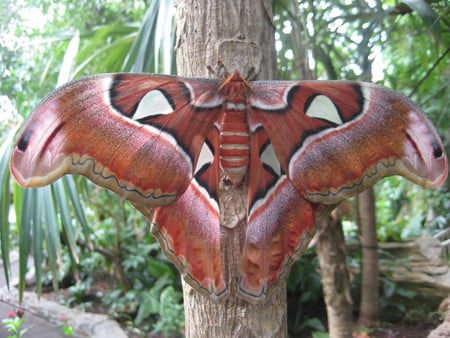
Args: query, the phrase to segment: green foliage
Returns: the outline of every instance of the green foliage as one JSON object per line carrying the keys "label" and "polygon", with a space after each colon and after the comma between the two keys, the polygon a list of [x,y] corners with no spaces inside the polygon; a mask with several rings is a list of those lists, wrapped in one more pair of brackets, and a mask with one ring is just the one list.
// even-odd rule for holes
{"label": "green foliage", "polygon": [[426,296],[412,290],[406,286],[395,282],[390,279],[389,276],[383,275],[380,278],[380,292],[379,305],[380,321],[398,322],[402,321],[407,322],[413,322],[421,318],[426,318],[427,314],[433,311],[438,304],[431,302]]}
{"label": "green foliage", "polygon": [[426,234],[433,234],[445,228],[450,220],[450,192],[446,191],[445,187],[438,190],[429,190],[413,184],[400,177],[389,177],[380,182],[376,186],[377,199],[376,203],[377,213],[377,231],[378,239],[383,242],[390,241],[405,241]]}
{"label": "green foliage", "polygon": [[[312,78],[358,80],[374,80],[403,93],[408,94],[421,106],[437,127],[448,149],[450,120],[448,105],[448,71],[449,67],[448,48],[449,34],[448,23],[442,19],[448,10],[448,4],[442,2],[406,1],[402,3],[391,1],[376,2],[358,1],[343,1],[325,2],[280,0],[275,3],[275,24],[277,28],[277,46],[280,68],[280,79],[307,79]],[[385,179],[376,185],[376,208],[378,237],[382,241],[393,241],[406,240],[429,233],[448,228],[450,207],[448,185],[437,191],[432,191],[412,185],[402,178],[394,177]],[[381,276],[381,314],[390,313],[389,305],[395,303],[399,308],[396,313],[407,316],[410,308],[421,308],[420,303],[413,306],[408,287],[389,283],[389,276]],[[349,237],[357,241],[359,235],[354,218],[350,218],[346,221]],[[298,327],[298,323],[305,321],[305,316],[293,325],[289,314],[290,332]],[[349,266],[360,267],[360,255],[349,262]],[[358,292],[361,286],[357,276],[353,286]],[[289,279],[300,274],[293,268]],[[359,296],[355,295],[353,304],[359,304]],[[288,299],[292,302],[291,294]]]}
{"label": "green foliage", "polygon": [[164,337],[175,336],[180,336],[181,331],[184,326],[183,305],[181,304],[182,296],[181,292],[172,286],[173,282],[167,276],[163,275],[158,277],[155,283],[140,291],[133,289],[124,293],[119,289],[106,293],[103,297],[103,303],[108,307],[110,315],[130,327],[132,331],[143,334],[150,331],[163,334]]}
{"label": "green foliage", "polygon": [[[2,223],[1,234],[2,255],[6,276],[8,276],[11,231],[16,231],[20,244],[20,292],[24,290],[28,255],[32,249],[36,273],[36,292],[41,293],[41,282],[50,281],[56,290],[61,280],[75,280],[75,284],[69,288],[70,296],[67,303],[86,308],[89,304],[89,294],[95,286],[94,278],[101,270],[113,279],[111,293],[122,294],[108,305],[112,313],[133,298],[134,311],[123,311],[133,323],[138,313],[140,326],[162,332],[170,332],[182,326],[182,314],[179,310],[181,295],[178,275],[161,253],[156,253],[159,247],[148,231],[148,223],[130,206],[108,192],[100,191],[81,177],[66,177],[49,187],[23,190],[13,183],[16,220],[10,228],[8,218],[11,200],[8,163],[13,136],[17,126],[10,133],[2,132],[3,140],[0,150],[0,181],[3,191],[0,199]],[[172,70],[173,25],[170,16],[170,1],[153,1],[146,13],[146,3],[137,1],[113,2],[103,0],[75,2],[68,0],[54,4],[43,0],[36,2],[2,2],[3,7],[10,9],[4,13],[31,13],[42,20],[38,26],[25,16],[15,15],[5,16],[1,21],[0,48],[2,85],[0,96],[6,103],[11,102],[23,115],[27,114],[47,92],[69,80],[87,74],[128,70],[154,72]],[[147,315],[137,300],[148,299],[155,295],[160,308]],[[159,292],[147,293],[160,278],[165,278],[164,288]],[[166,314],[161,315],[165,305],[174,310],[169,324]],[[117,201],[111,208],[111,199]],[[113,275],[119,275],[118,280],[114,280]],[[158,27],[164,23],[164,30]],[[29,53],[31,45],[34,53]]]}
{"label": "green foliage", "polygon": [[9,276],[8,271],[10,262],[9,258],[10,246],[10,240],[9,242],[10,235],[9,212],[11,204],[11,198],[9,182],[10,182],[10,175],[8,166],[11,147],[15,133],[14,129],[9,132],[2,135],[0,150],[0,187],[1,191],[0,196],[0,236],[1,234],[0,248],[6,282],[9,286]]}
{"label": "green foliage", "polygon": [[[48,92],[54,89],[64,55],[71,39],[77,31],[81,31],[81,50],[85,42],[99,31],[103,33],[102,40],[99,32],[96,38],[97,47],[108,42],[113,44],[118,33],[117,28],[107,35],[102,27],[134,26],[135,33],[147,6],[145,1],[130,1],[114,2],[105,0],[83,1],[64,0],[57,3],[45,0],[31,1],[18,1],[5,0],[1,2],[3,15],[0,21],[0,78],[2,85],[0,96],[4,95],[10,99],[21,114],[26,116]],[[102,65],[101,59],[96,59],[95,64]],[[96,49],[91,49],[90,54]]]}
{"label": "green foliage", "polygon": [[[108,313],[133,331],[143,333],[148,331],[163,332],[165,336],[178,334],[184,323],[180,280],[178,274],[163,255],[156,240],[149,234],[147,221],[133,208],[128,203],[121,201],[114,195],[104,189],[94,189],[90,193],[91,204],[87,209],[87,219],[89,223],[89,240],[85,242],[80,237],[78,244],[79,263],[75,270],[80,273],[78,282],[67,288],[69,295],[65,302],[67,305],[86,310],[95,308],[95,303],[101,303],[107,309]],[[170,317],[164,312],[170,310]],[[63,254],[68,255],[67,251],[63,250]]]}
{"label": "green foliage", "polygon": [[323,332],[317,331],[319,332],[313,332],[312,334],[312,338],[329,338],[330,336],[328,332]]}
{"label": "green foliage", "polygon": [[[181,330],[184,326],[184,319],[183,321],[184,310],[183,305],[180,303],[182,295],[171,286],[167,286],[162,289],[157,288],[160,285],[155,285],[142,296],[143,300],[136,317],[136,324],[142,324],[146,320],[151,320],[153,315],[160,319],[155,323],[154,330],[155,333],[161,333],[164,337],[181,335]],[[159,279],[160,281],[164,279]]]}
{"label": "green foliage", "polygon": [[10,333],[12,333],[12,335],[8,335],[8,337],[6,338],[20,338],[24,337],[25,334],[28,329],[27,328],[23,329],[21,329],[21,328],[24,318],[19,316],[12,316],[14,317],[10,317],[2,319],[2,322],[5,327],[8,331]]}
{"label": "green foliage", "polygon": [[[390,273],[386,270],[382,270],[379,275],[379,285],[378,302],[379,320],[391,323],[402,322],[412,322],[420,318],[426,318],[428,313],[432,313],[439,304],[432,300],[426,295],[413,290],[407,283],[400,283],[393,280]],[[384,251],[380,251],[380,265],[389,266],[408,266],[409,258],[397,258]],[[361,273],[356,273],[351,287],[352,295],[352,299],[355,304],[359,304],[361,299]],[[354,251],[349,258],[349,265],[360,272],[361,261],[360,252]]]}
{"label": "green foliage", "polygon": [[[0,19],[0,117],[9,114],[10,118],[0,124],[1,145],[0,150],[0,215],[1,253],[7,278],[10,247],[20,243],[20,291],[25,289],[24,279],[28,254],[32,253],[34,257],[38,293],[41,289],[40,280],[49,281],[56,288],[59,281],[73,278],[69,304],[86,304],[95,280],[105,278],[109,291],[99,290],[95,297],[101,298],[111,314],[139,332],[154,331],[166,336],[178,335],[183,325],[179,276],[158,249],[158,245],[148,232],[148,224],[133,208],[108,192],[96,188],[81,177],[66,177],[48,188],[25,190],[10,182],[8,162],[13,136],[21,119],[18,115],[26,116],[49,91],[72,78],[95,73],[121,71],[173,73],[174,65],[173,50],[174,36],[170,1],[153,0],[148,7],[147,1],[65,0],[56,3],[45,0],[4,1],[0,3],[3,15]],[[442,19],[447,10],[444,2],[403,1],[403,5],[393,1],[376,2],[360,1],[303,1],[282,0],[274,2],[280,74],[281,79],[312,78],[366,79],[371,68],[376,80],[404,93],[411,93],[438,127],[447,144],[450,121],[448,107],[448,24]],[[377,186],[378,233],[381,240],[403,240],[421,234],[426,230],[432,232],[446,228],[450,220],[450,193],[447,186],[438,191],[428,191],[412,185],[402,179],[391,178]],[[324,307],[317,260],[310,250],[294,266],[288,280],[289,304],[289,332],[293,334],[324,330]],[[382,313],[394,312],[408,317],[408,307],[402,304],[412,299],[408,290],[382,277]],[[12,198],[16,219],[9,219]],[[32,17],[45,24],[37,26]],[[360,261],[352,260],[351,265],[358,265]]]}
{"label": "green foliage", "polygon": [[305,336],[312,331],[325,331],[324,319],[326,318],[325,307],[323,300],[322,286],[320,280],[318,259],[314,250],[307,250],[293,266],[287,280],[288,304],[288,326],[289,334],[293,336]]}
{"label": "green foliage", "polygon": [[[182,301],[181,287],[178,273],[161,252],[158,243],[149,233],[147,220],[127,203],[119,200],[114,194],[102,189],[95,189],[90,194],[93,208],[96,212],[88,215],[91,233],[89,246],[93,247],[95,254],[89,249],[87,243],[81,246],[85,248],[81,254],[79,269],[87,278],[83,284],[90,283],[90,278],[105,279],[110,286],[98,296],[113,317],[124,323],[135,331],[144,332],[151,331],[162,332],[166,335],[179,333],[184,322]],[[89,285],[77,288],[83,292],[77,292],[82,295],[91,289]],[[99,271],[107,272],[106,276],[98,276]],[[165,313],[169,308],[171,312],[170,317]],[[76,297],[77,293],[73,293],[72,298]],[[78,299],[84,299],[78,295]]]}
{"label": "green foliage", "polygon": [[[446,55],[450,52],[448,48],[449,34],[448,24],[443,18],[449,7],[443,2],[407,1],[400,3],[392,1],[375,2],[361,1],[339,1],[329,2],[280,0],[275,2],[275,23],[277,30],[277,47],[280,69],[280,79],[317,79],[374,80],[403,93],[408,94],[421,106],[437,127],[444,140],[444,144],[448,144],[450,123],[448,79],[449,59]],[[400,178],[387,178],[376,185],[378,236],[381,241],[404,240],[421,235],[436,228],[443,229],[450,221],[449,215],[448,186],[435,193],[415,186]]]}

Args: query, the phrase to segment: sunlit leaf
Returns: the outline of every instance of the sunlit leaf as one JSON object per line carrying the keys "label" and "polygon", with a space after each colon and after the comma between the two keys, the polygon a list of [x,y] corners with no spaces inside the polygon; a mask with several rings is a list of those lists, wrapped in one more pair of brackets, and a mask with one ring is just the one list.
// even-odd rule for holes
{"label": "sunlit leaf", "polygon": [[70,207],[68,203],[69,199],[65,191],[64,184],[64,180],[57,180],[52,186],[54,193],[63,229],[63,233],[65,237],[66,243],[73,261],[78,264],[79,260],[76,248],[76,232],[73,225],[72,221],[72,217],[70,211]]}
{"label": "sunlit leaf", "polygon": [[103,62],[102,67],[104,69],[99,69],[99,72],[106,72],[121,71],[121,65],[130,47],[136,36],[136,33],[131,33],[115,40],[110,43],[101,45],[92,52],[92,46],[87,46],[84,50],[91,50],[88,55],[79,55],[80,63],[73,72],[74,76],[77,76],[90,66],[97,58],[102,58]]}
{"label": "sunlit leaf", "polygon": [[79,33],[77,30],[70,41],[65,53],[63,61],[58,75],[57,86],[60,86],[65,83],[72,79],[72,70],[76,61],[76,55],[77,55],[80,43],[80,38]]}
{"label": "sunlit leaf", "polygon": [[440,41],[441,37],[441,32],[439,24],[439,17],[427,1],[423,0],[402,0],[403,4],[404,3],[419,15],[425,25],[429,27],[437,41]]}
{"label": "sunlit leaf", "polygon": [[60,239],[57,215],[54,202],[52,197],[51,186],[46,186],[38,189],[42,202],[44,225],[43,223],[46,241],[46,249],[48,253],[48,261],[53,280],[53,285],[54,289],[58,290],[58,267],[62,265],[60,245]]}
{"label": "sunlit leaf", "polygon": [[[172,22],[174,13],[172,0],[157,0],[152,2],[144,18],[144,21],[125,61],[123,68],[124,71],[137,72],[148,72],[157,73],[163,71],[166,73],[172,73],[173,57],[173,47],[174,31]],[[164,57],[160,62],[161,56]]]}

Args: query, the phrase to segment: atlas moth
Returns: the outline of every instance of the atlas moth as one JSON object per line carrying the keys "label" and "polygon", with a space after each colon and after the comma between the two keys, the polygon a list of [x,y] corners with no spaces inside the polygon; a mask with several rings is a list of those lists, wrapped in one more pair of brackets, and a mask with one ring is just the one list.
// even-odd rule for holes
{"label": "atlas moth", "polygon": [[446,180],[448,165],[443,146],[436,131],[417,106],[403,96],[385,88],[369,83],[337,81],[247,81],[235,71],[224,81],[158,75],[117,73],[87,77],[67,84],[45,98],[28,120],[20,133],[11,158],[11,172],[20,185],[28,187],[46,185],[68,173],[84,175],[95,183],[109,189],[128,200],[151,221],[153,234],[157,237],[165,253],[190,285],[203,294],[218,299],[227,296],[228,290],[221,245],[219,194],[219,180],[226,179],[234,186],[247,186],[247,226],[242,248],[238,286],[239,296],[254,303],[263,302],[279,280],[285,278],[292,264],[304,250],[314,231],[314,223],[319,215],[344,199],[363,190],[385,176],[399,174],[418,184],[436,188]]}

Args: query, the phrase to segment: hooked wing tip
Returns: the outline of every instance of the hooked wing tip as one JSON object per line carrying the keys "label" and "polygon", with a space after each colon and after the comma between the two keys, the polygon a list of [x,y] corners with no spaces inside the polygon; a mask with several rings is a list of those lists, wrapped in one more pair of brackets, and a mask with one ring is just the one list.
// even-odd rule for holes
{"label": "hooked wing tip", "polygon": [[411,123],[405,132],[407,140],[405,148],[405,157],[403,163],[412,176],[410,178],[418,183],[435,189],[445,182],[448,175],[448,160],[444,148],[436,131],[426,117],[421,114],[414,114],[411,118]]}
{"label": "hooked wing tip", "polygon": [[[12,152],[9,164],[10,166],[10,171],[12,175],[16,181],[20,186],[25,187],[30,186],[27,177],[27,173],[24,173],[22,167],[25,169],[30,166],[24,166],[22,165],[28,143],[27,137],[22,136],[17,142]],[[27,172],[30,170],[26,170]]]}
{"label": "hooked wing tip", "polygon": [[28,129],[27,128],[21,136],[17,143],[17,149],[20,151],[26,151],[27,148],[29,143],[31,131]]}
{"label": "hooked wing tip", "polygon": [[10,161],[10,172],[18,184],[23,187],[38,187],[50,184],[64,174],[68,165],[67,161],[62,161],[60,165],[52,170],[49,168],[44,168],[47,170],[39,170],[40,168],[33,165],[28,154],[20,149],[20,141],[16,146],[12,154]]}

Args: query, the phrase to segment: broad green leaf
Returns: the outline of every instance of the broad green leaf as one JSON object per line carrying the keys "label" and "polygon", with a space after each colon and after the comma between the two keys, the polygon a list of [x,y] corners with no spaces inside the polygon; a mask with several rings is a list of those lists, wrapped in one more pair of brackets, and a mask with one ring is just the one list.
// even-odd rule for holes
{"label": "broad green leaf", "polygon": [[63,61],[58,75],[57,86],[60,86],[67,82],[73,78],[72,73],[73,68],[76,61],[76,55],[77,55],[80,43],[80,38],[79,33],[77,30],[70,41],[65,53]]}
{"label": "broad green leaf", "polygon": [[1,254],[3,265],[3,269],[7,285],[9,288],[9,274],[10,262],[9,258],[10,248],[10,232],[9,215],[11,203],[10,184],[9,159],[13,141],[13,138],[15,134],[15,129],[14,129],[3,135],[5,136],[1,139],[0,148],[0,228],[1,250]]}
{"label": "broad green leaf", "polygon": [[53,189],[57,206],[59,213],[63,229],[63,233],[72,259],[78,265],[79,260],[76,248],[76,236],[74,226],[72,223],[72,217],[70,213],[70,208],[68,203],[69,199],[66,193],[65,194],[64,181],[62,180],[58,180],[52,184]]}
{"label": "broad green leaf", "polygon": [[170,284],[170,280],[167,275],[164,275],[158,278],[153,286],[150,290],[144,292],[142,296],[143,297],[143,301],[140,306],[136,318],[136,323],[140,323],[144,320],[151,314],[157,314],[159,311],[161,295],[166,286]]}
{"label": "broad green leaf", "polygon": [[160,262],[156,260],[149,260],[148,263],[149,274],[156,278],[159,278],[166,275],[171,279],[175,279],[174,273],[170,266],[166,263]]}
{"label": "broad green leaf", "polygon": [[[104,72],[119,71],[126,54],[131,46],[132,42],[135,38],[136,34],[132,33],[124,36],[108,44],[98,47],[85,58],[80,58],[82,61],[75,69],[73,73],[74,77],[78,76],[80,74],[92,64],[97,58],[102,58],[103,62],[102,68],[99,72]],[[90,46],[84,48],[91,50]]]}
{"label": "broad green leaf", "polygon": [[312,338],[330,338],[330,336],[328,332],[313,332],[312,334]]}
{"label": "broad green leaf", "polygon": [[[70,175],[67,175],[62,178],[62,180],[64,183],[66,193],[71,203],[75,213],[76,219],[80,224],[86,241],[89,241],[89,228],[81,201],[79,192],[75,183],[74,177]],[[82,178],[84,179],[79,180],[86,185],[86,179]]]}
{"label": "broad green leaf", "polygon": [[31,225],[31,230],[32,236],[31,240],[32,244],[31,246],[34,263],[35,274],[36,284],[35,290],[38,295],[40,295],[42,290],[41,286],[42,284],[42,275],[41,271],[44,258],[44,247],[43,243],[44,239],[44,235],[42,225],[42,219],[41,215],[42,209],[42,203],[43,193],[42,189],[33,189],[37,197],[37,201],[33,201],[36,203],[34,207],[35,209],[35,216],[33,221]]}
{"label": "broad green leaf", "polygon": [[[25,278],[27,270],[28,257],[30,253],[31,239],[31,226],[35,223],[40,224],[40,216],[39,197],[37,193],[38,189],[34,188],[24,190],[22,206],[19,226],[19,302],[22,303],[23,297],[23,293],[25,289]],[[40,270],[40,266],[36,268],[36,273]],[[40,282],[40,280],[36,280],[36,284]]]}
{"label": "broad green leaf", "polygon": [[21,225],[22,220],[22,216],[24,199],[24,192],[25,190],[15,182],[13,182],[13,202],[14,210],[16,221],[17,226]]}
{"label": "broad green leaf", "polygon": [[311,318],[309,319],[308,319],[302,324],[306,327],[314,328],[315,329],[321,331],[325,331],[325,328],[322,322],[317,318]]}
{"label": "broad green leaf", "polygon": [[[144,21],[125,61],[123,68],[124,71],[137,72],[148,72],[157,73],[163,70],[168,73],[172,73],[172,68],[173,60],[172,56],[173,36],[174,34],[172,22],[173,14],[173,4],[171,0],[154,0],[151,4],[145,16]],[[164,56],[168,59],[163,59],[164,67],[160,67],[159,56],[161,52],[161,46],[165,47]]]}
{"label": "broad green leaf", "polygon": [[52,195],[51,186],[46,186],[39,189],[41,199],[42,197],[42,202],[44,225],[46,249],[47,249],[49,266],[52,276],[54,289],[58,290],[58,266],[62,266],[60,241],[58,221],[54,201]]}

